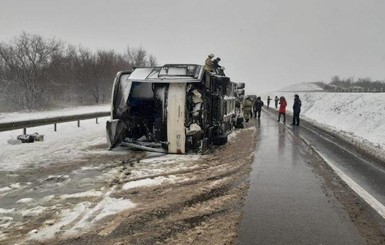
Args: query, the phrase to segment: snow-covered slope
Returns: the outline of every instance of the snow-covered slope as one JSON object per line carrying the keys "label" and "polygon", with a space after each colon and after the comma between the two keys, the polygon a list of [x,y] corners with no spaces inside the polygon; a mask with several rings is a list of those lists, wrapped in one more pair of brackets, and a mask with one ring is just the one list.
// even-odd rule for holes
{"label": "snow-covered slope", "polygon": [[294,84],[283,88],[278,90],[278,92],[284,92],[303,91],[301,92],[310,91],[323,91],[323,89],[319,86],[313,83],[297,83],[299,84]]}
{"label": "snow-covered slope", "polygon": [[[296,92],[302,101],[301,117],[308,120],[345,138],[353,143],[378,156],[385,159],[385,93],[337,93],[315,92]],[[294,100],[294,96],[295,92],[282,92],[277,96],[285,96],[288,103],[287,111],[292,111],[292,107]]]}

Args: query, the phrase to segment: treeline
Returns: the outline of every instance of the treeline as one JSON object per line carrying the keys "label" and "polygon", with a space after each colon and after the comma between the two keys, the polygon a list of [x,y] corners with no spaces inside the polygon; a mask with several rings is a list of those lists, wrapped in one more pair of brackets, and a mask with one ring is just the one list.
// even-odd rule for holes
{"label": "treeline", "polygon": [[0,111],[9,111],[43,109],[76,105],[89,105],[109,102],[113,80],[116,73],[121,70],[129,70],[134,67],[156,66],[156,58],[148,53],[142,48],[132,48],[128,46],[125,52],[121,54],[111,50],[99,50],[95,52],[83,47],[79,47],[54,39],[47,39],[35,34],[23,33],[11,41],[0,43]]}
{"label": "treeline", "polygon": [[330,82],[326,84],[326,83],[322,82],[318,82],[316,83],[324,89],[324,90],[331,91],[347,91],[378,92],[385,92],[385,81],[381,80],[373,80],[369,78],[361,78],[355,79],[351,77],[347,78],[341,78],[338,76],[333,76]]}

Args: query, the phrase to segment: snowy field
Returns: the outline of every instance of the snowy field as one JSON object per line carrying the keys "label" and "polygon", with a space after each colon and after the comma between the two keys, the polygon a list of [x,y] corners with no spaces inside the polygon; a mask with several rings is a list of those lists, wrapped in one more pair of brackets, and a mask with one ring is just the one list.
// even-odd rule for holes
{"label": "snowy field", "polygon": [[[44,135],[44,141],[40,142],[18,144],[14,145],[8,144],[8,140],[16,138],[23,133],[22,129],[10,131],[0,132],[0,167],[2,171],[15,170],[24,167],[39,164],[49,164],[61,159],[73,159],[85,154],[93,154],[88,150],[90,146],[104,144],[106,143],[106,137],[105,128],[107,117],[99,118],[97,125],[95,119],[86,120],[80,121],[80,127],[77,127],[77,121],[57,124],[57,130],[55,133],[53,125],[30,128],[27,129],[27,134],[36,133]],[[12,113],[0,113],[0,123],[5,122],[25,120],[60,116],[94,112],[108,111],[111,105],[103,105],[101,106],[89,106],[65,109],[56,111],[44,112]]]}

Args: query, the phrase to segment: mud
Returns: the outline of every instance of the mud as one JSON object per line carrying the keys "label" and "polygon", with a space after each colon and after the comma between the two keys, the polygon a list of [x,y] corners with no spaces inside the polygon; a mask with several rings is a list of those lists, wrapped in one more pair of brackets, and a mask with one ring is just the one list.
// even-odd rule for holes
{"label": "mud", "polygon": [[[181,244],[185,243],[194,244],[234,244],[237,234],[237,227],[241,217],[241,210],[243,198],[247,191],[248,177],[253,160],[255,145],[255,130],[251,122],[248,128],[239,131],[226,145],[214,148],[197,160],[189,162],[183,162],[183,167],[178,167],[179,162],[168,164],[163,163],[155,164],[143,163],[139,160],[148,157],[139,152],[135,153],[129,157],[121,154],[117,156],[110,153],[69,163],[63,162],[57,165],[39,169],[26,170],[24,175],[13,173],[8,181],[17,181],[23,186],[32,179],[36,180],[28,185],[35,189],[42,189],[46,197],[48,193],[47,186],[49,181],[55,184],[62,183],[53,191],[57,191],[53,198],[45,203],[40,202],[40,206],[46,207],[45,211],[33,217],[20,217],[9,215],[15,222],[2,231],[2,244]],[[58,194],[66,194],[93,189],[104,190],[114,190],[109,197],[119,199],[128,199],[135,203],[135,207],[106,217],[87,229],[71,236],[63,235],[63,231],[71,229],[71,224],[62,227],[56,233],[54,239],[42,240],[30,240],[31,231],[38,233],[42,227],[53,225],[58,219],[58,211],[72,207],[81,202],[87,201],[96,204],[101,201],[99,196],[68,199],[56,198]],[[152,179],[162,176],[166,177],[171,176],[179,181],[164,181],[161,185],[143,186],[128,189],[122,188],[124,184],[145,179]],[[10,205],[16,201],[24,190],[23,188],[13,194],[13,198],[8,195],[5,197]],[[79,166],[86,167],[93,167],[88,174],[79,175]],[[88,180],[91,174],[95,175],[91,183],[83,182],[81,176]],[[145,167],[147,174],[136,174]],[[72,180],[66,184],[66,178]],[[101,177],[108,172],[108,177]],[[45,196],[41,193],[39,197]]]}

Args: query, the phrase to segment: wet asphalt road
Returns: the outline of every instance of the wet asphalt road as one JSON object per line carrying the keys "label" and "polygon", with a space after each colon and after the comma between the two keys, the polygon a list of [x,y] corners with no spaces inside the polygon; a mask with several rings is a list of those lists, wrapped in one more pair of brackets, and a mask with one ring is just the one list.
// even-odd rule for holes
{"label": "wet asphalt road", "polygon": [[312,170],[311,164],[300,154],[300,140],[291,128],[278,122],[273,118],[263,113],[259,123],[257,123],[257,144],[254,161],[250,178],[250,188],[245,201],[244,212],[240,227],[238,244],[245,244],[365,244],[363,239],[343,208],[332,196],[326,196],[322,188],[322,182]]}
{"label": "wet asphalt road", "polygon": [[385,204],[385,166],[380,161],[362,153],[358,152],[351,146],[341,140],[316,129],[311,124],[303,123],[302,127],[297,128],[294,132],[302,137],[315,149],[341,170],[345,174],[356,183],[360,186],[383,205]]}

